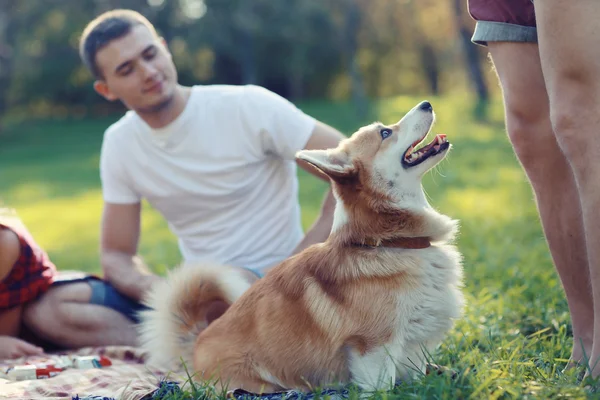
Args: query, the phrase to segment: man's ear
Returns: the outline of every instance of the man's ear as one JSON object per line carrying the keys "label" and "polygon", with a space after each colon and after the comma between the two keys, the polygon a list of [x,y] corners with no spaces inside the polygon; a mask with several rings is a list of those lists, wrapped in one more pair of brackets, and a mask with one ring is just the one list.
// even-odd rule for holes
{"label": "man's ear", "polygon": [[95,91],[106,99],[110,101],[114,101],[118,99],[110,90],[107,85],[105,81],[101,80],[96,80],[93,85]]}
{"label": "man's ear", "polygon": [[316,149],[314,150],[301,150],[296,153],[296,158],[304,161],[312,165],[334,180],[342,178],[348,178],[355,173],[355,169],[347,153],[336,149]]}

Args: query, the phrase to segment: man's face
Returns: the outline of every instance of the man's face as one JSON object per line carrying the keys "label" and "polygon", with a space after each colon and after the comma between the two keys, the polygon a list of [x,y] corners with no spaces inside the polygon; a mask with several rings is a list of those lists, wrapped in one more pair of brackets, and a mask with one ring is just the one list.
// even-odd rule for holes
{"label": "man's face", "polygon": [[109,100],[120,100],[129,108],[144,113],[149,113],[159,110],[171,101],[177,82],[177,73],[170,54],[163,41],[151,33],[149,29],[142,25],[133,27],[129,33],[122,37],[114,40],[97,52],[96,62],[104,78],[96,82],[94,86],[99,93]]}

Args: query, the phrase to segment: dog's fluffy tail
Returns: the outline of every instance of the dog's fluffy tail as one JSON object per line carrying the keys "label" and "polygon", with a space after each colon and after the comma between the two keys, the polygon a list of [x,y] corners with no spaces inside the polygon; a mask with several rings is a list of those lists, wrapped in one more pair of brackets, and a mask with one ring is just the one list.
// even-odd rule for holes
{"label": "dog's fluffy tail", "polygon": [[239,270],[224,265],[196,264],[182,266],[170,272],[164,280],[154,285],[144,300],[144,304],[151,309],[139,312],[141,321],[138,327],[140,345],[148,356],[148,363],[165,368],[171,364],[183,361],[188,368],[192,369],[194,343],[197,336],[208,324],[207,315],[210,305],[217,301],[223,301],[229,305],[236,300],[250,287],[250,283]]}

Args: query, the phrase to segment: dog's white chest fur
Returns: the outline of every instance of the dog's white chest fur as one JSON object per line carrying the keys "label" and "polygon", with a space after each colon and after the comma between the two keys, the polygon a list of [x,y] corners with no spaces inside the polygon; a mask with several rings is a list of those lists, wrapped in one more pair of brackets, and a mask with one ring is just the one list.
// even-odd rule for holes
{"label": "dog's white chest fur", "polygon": [[419,268],[412,271],[416,283],[414,287],[398,294],[395,330],[389,342],[362,355],[356,351],[350,353],[350,369],[353,381],[362,387],[374,390],[388,389],[399,379],[410,379],[418,373],[424,373],[426,360],[452,327],[454,319],[461,317],[464,299],[460,289],[462,281],[462,269],[460,255],[452,246],[442,245],[423,250],[403,250],[408,258],[413,257]]}

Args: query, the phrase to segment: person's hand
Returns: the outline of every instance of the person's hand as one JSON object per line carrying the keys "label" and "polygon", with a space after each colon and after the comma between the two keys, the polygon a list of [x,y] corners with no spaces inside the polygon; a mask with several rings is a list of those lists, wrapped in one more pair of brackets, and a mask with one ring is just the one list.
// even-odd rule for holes
{"label": "person's hand", "polygon": [[39,347],[17,338],[8,336],[0,336],[0,360],[10,359],[14,359],[26,356],[39,355],[44,355],[44,350]]}

